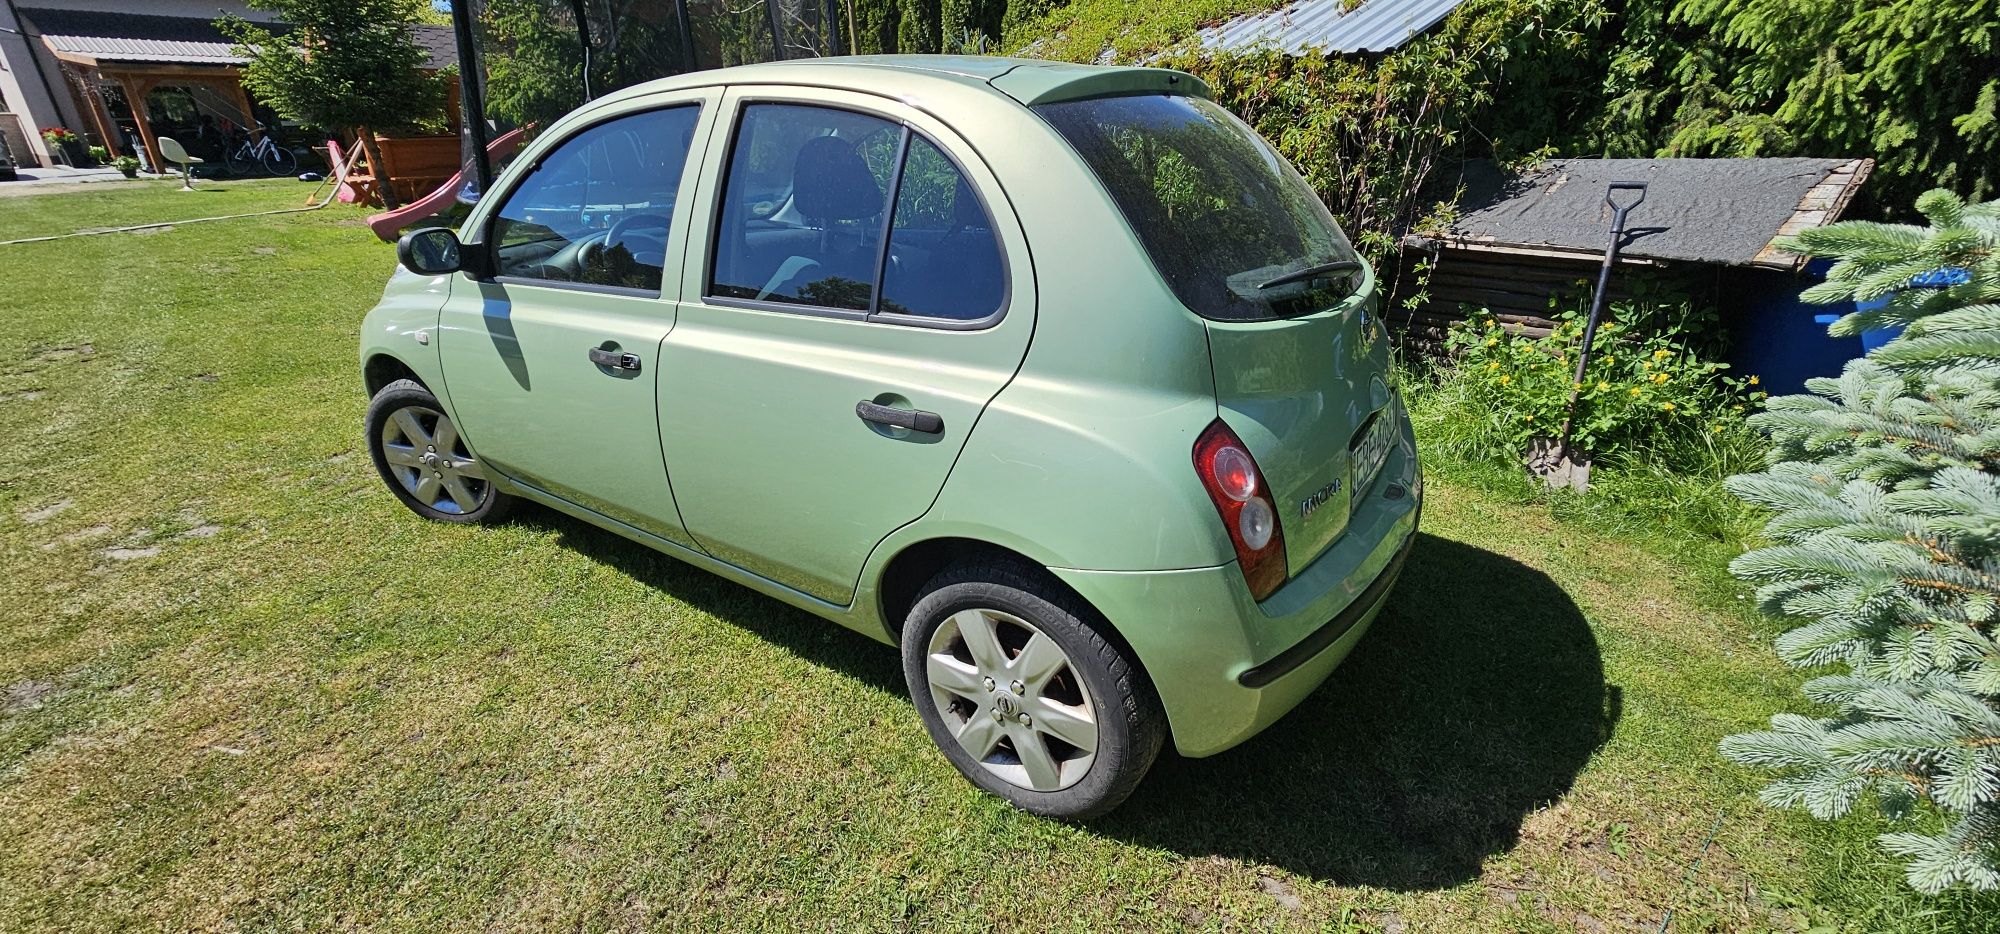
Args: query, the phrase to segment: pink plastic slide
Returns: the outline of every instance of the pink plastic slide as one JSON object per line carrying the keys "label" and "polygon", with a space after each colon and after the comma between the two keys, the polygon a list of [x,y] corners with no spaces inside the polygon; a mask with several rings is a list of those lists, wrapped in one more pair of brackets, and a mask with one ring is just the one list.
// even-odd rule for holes
{"label": "pink plastic slide", "polygon": [[[401,229],[410,223],[442,212],[452,204],[463,182],[463,171],[453,175],[431,193],[400,208],[371,216],[366,220],[369,226],[379,238],[386,242],[395,242]],[[487,149],[489,160],[499,159],[512,154],[521,144],[527,128],[515,128],[492,140]],[[344,184],[339,195],[343,201],[353,201],[359,194]],[[334,148],[329,151],[337,162],[343,158],[340,149]]]}

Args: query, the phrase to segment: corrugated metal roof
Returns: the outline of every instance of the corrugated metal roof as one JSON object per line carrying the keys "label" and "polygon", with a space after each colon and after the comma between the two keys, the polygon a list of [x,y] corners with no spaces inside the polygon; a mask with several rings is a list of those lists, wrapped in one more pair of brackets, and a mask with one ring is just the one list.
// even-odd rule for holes
{"label": "corrugated metal roof", "polygon": [[[38,29],[45,44],[58,54],[104,62],[147,62],[210,65],[241,65],[247,59],[232,52],[233,44],[219,33],[212,19],[74,10],[22,8],[20,12]],[[456,59],[452,30],[446,26],[412,25],[412,37],[427,55],[425,68],[437,69],[453,65]],[[280,22],[259,24],[282,35],[288,28]]]}
{"label": "corrugated metal roof", "polygon": [[231,43],[224,39],[211,21],[196,18],[54,9],[21,9],[21,13],[40,31],[43,41],[56,53],[104,61],[166,62],[222,65],[239,64],[245,60],[231,52]]}
{"label": "corrugated metal roof", "polygon": [[86,56],[101,61],[136,61],[199,64],[242,64],[246,59],[231,53],[232,44],[110,37],[76,36],[44,33],[44,39],[55,52]]}
{"label": "corrugated metal roof", "polygon": [[1345,9],[1348,0],[1298,0],[1276,10],[1244,15],[1198,33],[1203,48],[1236,51],[1270,47],[1288,54],[1379,52],[1393,50],[1436,24],[1464,0],[1366,0],[1352,9]]}

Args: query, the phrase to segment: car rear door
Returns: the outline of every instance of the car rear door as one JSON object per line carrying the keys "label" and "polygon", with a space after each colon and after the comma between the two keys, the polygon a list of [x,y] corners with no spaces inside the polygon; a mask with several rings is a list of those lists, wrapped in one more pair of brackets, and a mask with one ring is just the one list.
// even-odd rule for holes
{"label": "car rear door", "polygon": [[712,148],[698,211],[706,240],[690,245],[675,326],[663,345],[659,382],[661,427],[682,516],[694,540],[716,557],[828,602],[849,603],[865,558],[888,533],[921,515],[931,505],[984,407],[1017,371],[1033,327],[1035,308],[1026,241],[994,178],[972,149],[938,120],[893,100],[836,90],[750,86],[730,89],[722,105],[730,120]]}
{"label": "car rear door", "polygon": [[483,219],[477,248],[491,251],[494,276],[457,283],[440,316],[440,355],[454,414],[480,457],[516,482],[677,543],[692,545],[680,522],[665,467],[655,409],[661,340],[671,331],[690,221],[683,193],[691,192],[721,90],[717,88],[675,93],[568,132],[554,144],[526,154],[528,168],[490,194],[496,205]]}

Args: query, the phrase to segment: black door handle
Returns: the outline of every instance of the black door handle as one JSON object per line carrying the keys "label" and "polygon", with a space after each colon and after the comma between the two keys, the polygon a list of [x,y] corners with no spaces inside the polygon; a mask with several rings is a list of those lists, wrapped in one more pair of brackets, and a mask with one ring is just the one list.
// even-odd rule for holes
{"label": "black door handle", "polygon": [[857,415],[864,421],[894,427],[900,427],[927,434],[941,433],[943,426],[941,417],[933,412],[900,408],[882,405],[864,400],[857,403],[855,409]]}
{"label": "black door handle", "polygon": [[591,347],[588,351],[588,356],[592,363],[612,369],[638,372],[641,368],[641,361],[637,354]]}

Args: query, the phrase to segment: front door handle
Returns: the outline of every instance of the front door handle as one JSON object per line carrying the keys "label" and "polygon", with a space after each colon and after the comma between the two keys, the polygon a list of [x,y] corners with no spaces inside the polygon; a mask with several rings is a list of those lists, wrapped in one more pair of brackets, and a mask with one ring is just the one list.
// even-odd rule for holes
{"label": "front door handle", "polygon": [[588,350],[588,357],[593,364],[611,369],[638,372],[641,368],[641,360],[637,354],[593,347]]}
{"label": "front door handle", "polygon": [[926,434],[937,434],[943,430],[942,418],[934,412],[900,408],[878,404],[866,399],[857,403],[855,409],[857,415],[864,421],[894,427],[899,427]]}

